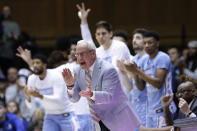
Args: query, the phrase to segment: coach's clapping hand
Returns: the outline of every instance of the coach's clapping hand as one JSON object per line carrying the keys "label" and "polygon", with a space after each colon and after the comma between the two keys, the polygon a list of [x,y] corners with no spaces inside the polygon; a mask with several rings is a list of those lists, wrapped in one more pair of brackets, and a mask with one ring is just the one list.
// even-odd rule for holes
{"label": "coach's clapping hand", "polygon": [[65,82],[68,89],[72,89],[74,86],[74,84],[76,80],[76,72],[73,77],[71,72],[68,68],[64,68],[66,69],[63,69],[62,76],[63,74],[63,78]]}

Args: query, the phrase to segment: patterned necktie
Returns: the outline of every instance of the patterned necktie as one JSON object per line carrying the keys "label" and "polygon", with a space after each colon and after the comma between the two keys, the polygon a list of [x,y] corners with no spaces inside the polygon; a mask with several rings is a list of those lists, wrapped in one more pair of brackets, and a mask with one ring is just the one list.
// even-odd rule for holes
{"label": "patterned necktie", "polygon": [[[94,121],[99,122],[99,117],[94,110],[94,108],[92,104],[94,101],[92,99],[88,98],[88,104],[90,109],[91,117]],[[85,73],[86,85],[88,89],[88,86],[91,86],[91,78],[90,71],[88,70],[86,70]]]}

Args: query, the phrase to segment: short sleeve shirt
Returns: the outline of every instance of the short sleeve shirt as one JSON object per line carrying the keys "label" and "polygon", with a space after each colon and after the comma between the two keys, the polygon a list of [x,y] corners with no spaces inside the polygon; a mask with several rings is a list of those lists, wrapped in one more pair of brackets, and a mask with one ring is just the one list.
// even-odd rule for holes
{"label": "short sleeve shirt", "polygon": [[166,79],[163,84],[161,89],[156,88],[147,82],[146,83],[147,94],[148,102],[148,106],[147,104],[148,110],[148,114],[153,113],[155,113],[156,110],[162,108],[161,99],[166,93],[167,95],[167,89],[171,87],[166,87],[172,85],[169,83],[167,83],[167,80],[170,80],[171,78],[170,68],[171,64],[169,56],[165,53],[161,51],[159,51],[157,55],[153,58],[152,59],[147,55],[140,61],[139,65],[140,67],[147,75],[152,77],[156,77],[156,70],[160,68],[167,70],[168,73],[167,74]]}

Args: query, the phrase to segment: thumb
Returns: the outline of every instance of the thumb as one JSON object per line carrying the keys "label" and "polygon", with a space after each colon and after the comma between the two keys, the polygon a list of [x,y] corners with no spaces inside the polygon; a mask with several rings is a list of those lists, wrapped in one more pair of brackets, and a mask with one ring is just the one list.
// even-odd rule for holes
{"label": "thumb", "polygon": [[91,91],[91,85],[92,84],[88,83],[88,87],[87,90],[90,91]]}

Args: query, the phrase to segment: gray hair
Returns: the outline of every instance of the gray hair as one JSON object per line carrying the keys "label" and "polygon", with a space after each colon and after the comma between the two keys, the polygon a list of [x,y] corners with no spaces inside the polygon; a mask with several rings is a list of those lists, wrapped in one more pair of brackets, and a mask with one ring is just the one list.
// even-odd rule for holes
{"label": "gray hair", "polygon": [[96,50],[96,48],[95,44],[91,41],[83,40],[81,40],[77,42],[77,46],[80,45],[88,44],[87,45],[88,49],[91,50]]}

